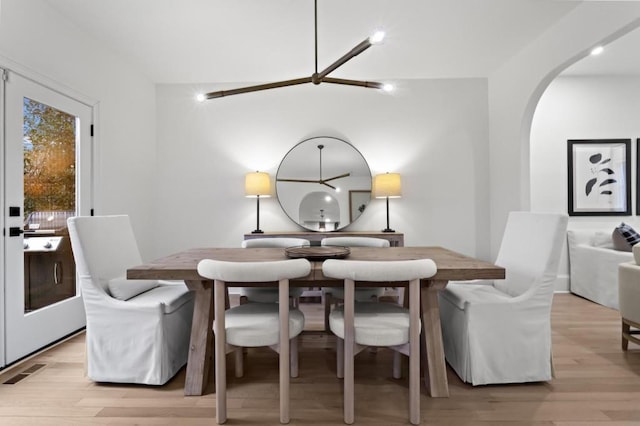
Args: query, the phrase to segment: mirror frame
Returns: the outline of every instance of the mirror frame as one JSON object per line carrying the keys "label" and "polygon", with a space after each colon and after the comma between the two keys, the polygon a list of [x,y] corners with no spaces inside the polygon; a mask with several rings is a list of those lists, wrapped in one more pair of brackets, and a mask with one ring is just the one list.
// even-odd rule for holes
{"label": "mirror frame", "polygon": [[[283,211],[297,225],[309,231],[322,232],[340,231],[350,225],[360,217],[371,198],[363,204],[362,194],[372,190],[372,177],[370,168],[362,153],[350,143],[340,138],[331,136],[315,136],[300,141],[287,152],[279,164],[275,179],[275,194]],[[301,203],[310,193],[324,192],[338,201],[340,218],[325,218],[331,225],[322,227],[319,222],[323,217],[322,207],[318,206],[318,216],[301,218]],[[310,161],[310,151],[317,148],[320,154]],[[290,185],[298,185],[295,190],[284,191]],[[358,203],[354,211],[355,202],[350,198],[357,195]],[[336,147],[343,149],[337,154]]]}

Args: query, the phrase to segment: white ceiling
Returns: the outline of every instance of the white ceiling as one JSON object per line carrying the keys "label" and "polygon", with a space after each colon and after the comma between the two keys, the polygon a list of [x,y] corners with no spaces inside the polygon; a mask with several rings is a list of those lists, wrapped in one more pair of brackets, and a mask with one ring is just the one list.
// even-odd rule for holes
{"label": "white ceiling", "polygon": [[[126,59],[157,83],[232,82],[263,82],[310,76],[314,69],[313,0],[45,0],[51,7]],[[363,79],[484,77],[579,4],[574,1],[534,0],[318,0],[319,70],[324,68],[379,28],[385,29],[388,37],[382,45],[373,47],[332,73],[333,77]],[[622,54],[627,69],[633,66],[638,71],[636,54]],[[615,57],[613,49],[597,59],[607,59],[610,67]],[[590,72],[586,64],[575,72]]]}
{"label": "white ceiling", "polygon": [[640,46],[640,30],[637,29],[621,37],[605,47],[605,50],[600,55],[587,57],[567,68],[562,74],[567,75],[640,75],[640,56],[638,53]]}

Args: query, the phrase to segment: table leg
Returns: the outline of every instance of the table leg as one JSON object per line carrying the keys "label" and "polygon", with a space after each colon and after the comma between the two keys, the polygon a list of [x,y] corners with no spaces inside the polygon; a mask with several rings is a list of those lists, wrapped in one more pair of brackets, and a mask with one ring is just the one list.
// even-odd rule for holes
{"label": "table leg", "polygon": [[420,320],[419,291],[420,281],[417,279],[410,282],[408,290],[410,294],[409,307],[410,313],[409,344],[410,348],[409,357],[410,409],[410,423],[416,425],[420,424],[420,333],[419,322]]}
{"label": "table leg", "polygon": [[190,340],[190,347],[186,369],[185,388],[184,392],[185,396],[198,396],[203,394],[207,384],[207,380],[209,376],[210,360],[212,352],[211,345],[213,334],[211,326],[213,321],[213,312],[212,281],[186,281],[186,284],[189,289],[195,292],[194,308]]}
{"label": "table leg", "polygon": [[290,357],[289,338],[290,334],[289,329],[289,282],[287,279],[279,280],[279,309],[280,331],[279,366],[280,407],[280,423],[285,424],[289,423],[290,419],[289,411],[290,385],[289,379],[290,375]]}
{"label": "table leg", "polygon": [[344,404],[344,422],[347,424],[353,424],[354,420],[354,357],[355,335],[354,321],[355,285],[353,280],[345,279],[344,282],[344,357]]}
{"label": "table leg", "polygon": [[429,280],[427,286],[421,287],[421,295],[422,321],[424,345],[426,349],[422,354],[424,366],[424,377],[425,383],[432,397],[449,397],[448,383],[442,336],[438,299],[438,291],[446,287],[447,281],[435,280]]}
{"label": "table leg", "polygon": [[225,282],[216,280],[214,286],[215,320],[215,373],[216,395],[216,421],[219,425],[225,423],[227,419],[226,400],[226,338],[225,315]]}

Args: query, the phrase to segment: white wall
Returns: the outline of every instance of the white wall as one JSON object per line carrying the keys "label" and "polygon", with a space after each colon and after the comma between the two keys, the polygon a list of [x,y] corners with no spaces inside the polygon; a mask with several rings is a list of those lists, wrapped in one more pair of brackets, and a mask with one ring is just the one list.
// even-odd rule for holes
{"label": "white wall", "polygon": [[[156,254],[160,255],[195,246],[239,246],[244,234],[255,228],[255,200],[243,197],[243,177],[246,172],[256,170],[269,172],[274,177],[281,159],[297,143],[312,136],[331,136],[343,138],[354,145],[365,157],[373,173],[400,172],[403,179],[403,198],[390,200],[391,227],[405,234],[405,245],[442,245],[467,254],[486,257],[488,250],[488,222],[483,220],[488,217],[487,122],[487,88],[485,79],[401,81],[395,95],[385,95],[373,90],[331,85],[291,87],[218,99],[199,104],[193,101],[195,93],[223,88],[218,86],[159,85],[156,93],[159,176],[157,184],[162,189],[157,206],[161,213]],[[301,229],[286,217],[275,198],[261,200],[261,228],[265,231],[280,231]],[[386,224],[384,200],[373,200],[360,218],[349,230],[382,230]]]}
{"label": "white wall", "polygon": [[[640,2],[584,2],[492,74],[489,78],[490,160],[490,195],[491,251],[495,255],[499,247],[503,228],[510,210],[530,210],[529,139],[531,122],[538,100],[550,82],[567,66],[588,55],[590,48],[598,44],[605,44],[640,26]],[[560,211],[567,213],[566,206]]]}
{"label": "white wall", "polygon": [[155,150],[155,88],[151,81],[62,17],[41,0],[0,0],[2,14],[0,18],[0,66],[27,73],[38,80],[82,97],[97,106],[96,141],[98,146],[97,181],[94,206],[97,214],[130,213],[145,259],[152,250],[154,234],[154,193],[156,186],[153,178],[156,169]]}
{"label": "white wall", "polygon": [[[535,105],[549,82],[567,65],[586,55],[592,45],[615,38],[640,24],[640,5],[636,2],[584,2],[490,76],[488,86],[485,80],[410,80],[392,98],[359,88],[327,86],[304,86],[218,99],[199,106],[191,101],[194,93],[223,87],[159,86],[155,92],[151,82],[38,0],[0,0],[0,65],[17,64],[99,102],[98,127],[99,156],[96,213],[130,213],[146,258],[194,245],[234,245],[255,226],[255,203],[242,197],[242,177],[246,171],[259,169],[274,173],[281,158],[296,142],[314,135],[329,135],[345,138],[363,152],[374,173],[396,171],[403,174],[404,198],[391,201],[391,227],[405,233],[407,244],[440,244],[489,260],[496,253],[508,211],[530,208],[529,131]],[[261,226],[266,230],[296,229],[281,211],[275,199],[263,202]],[[351,229],[383,229],[385,222],[383,200],[374,200],[365,214]],[[154,154],[157,133],[157,176]]]}
{"label": "white wall", "polygon": [[[531,209],[538,211],[567,211],[568,188],[567,183],[567,139],[606,139],[623,138],[632,140],[632,165],[631,169],[632,189],[636,187],[635,182],[637,167],[635,153],[637,148],[636,141],[640,134],[640,78],[615,76],[616,77],[564,77],[556,79],[547,89],[541,98],[534,115],[531,130],[530,148],[531,198]],[[630,224],[636,229],[640,229],[640,218],[634,216],[606,216],[570,217],[569,228],[583,228],[612,229],[623,221]],[[568,256],[565,248],[559,274],[566,278],[568,274]],[[632,210],[635,211],[635,191],[632,191]],[[568,279],[563,281],[568,285]]]}

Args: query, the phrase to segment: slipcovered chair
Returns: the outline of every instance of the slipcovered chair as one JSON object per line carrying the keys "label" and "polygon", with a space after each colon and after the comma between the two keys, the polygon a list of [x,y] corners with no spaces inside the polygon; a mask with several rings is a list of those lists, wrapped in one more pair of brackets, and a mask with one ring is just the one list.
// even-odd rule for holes
{"label": "slipcovered chair", "polygon": [[[410,305],[411,311],[394,303],[378,303],[354,302],[353,319],[352,328],[345,325],[351,321],[345,317],[345,305],[336,307],[331,313],[329,319],[331,331],[337,336],[337,375],[344,378],[344,423],[351,424],[354,420],[354,356],[368,346],[387,347],[396,351],[394,358],[393,378],[400,378],[400,353],[410,357],[410,366],[409,417],[412,424],[420,424],[420,310],[419,305],[420,279],[432,277],[438,271],[435,263],[429,259],[400,261],[368,261],[326,260],[323,264],[323,272],[325,276],[344,280],[345,304],[349,302],[349,293],[354,299],[355,281],[382,282],[409,281]],[[354,342],[352,346],[345,344],[345,340]]]}
{"label": "slipcovered chair", "polygon": [[[386,239],[370,237],[328,237],[321,240],[321,246],[363,247],[390,247],[390,242]],[[344,299],[344,291],[343,287],[328,287],[323,289],[323,301],[325,313],[325,330],[329,330],[329,315],[331,310],[331,306],[337,304],[337,302]],[[376,302],[384,293],[384,287],[360,287],[356,289],[356,301],[363,302],[367,301]]]}
{"label": "slipcovered chair", "polygon": [[128,216],[115,216],[72,217],[68,219],[68,227],[86,313],[86,342],[87,376],[94,381],[162,385],[174,376],[187,362],[194,302],[193,293],[189,291],[183,283],[167,283],[154,280],[126,280],[126,269],[143,263]]}
{"label": "slipcovered chair", "polygon": [[439,294],[441,322],[446,360],[463,381],[475,385],[502,383],[518,383],[550,380],[553,376],[551,338],[551,306],[561,250],[566,238],[567,216],[562,214],[519,212],[510,212],[496,263],[506,269],[506,279],[492,282],[466,283],[450,283]]}
{"label": "slipcovered chair", "polygon": [[[242,348],[247,347],[260,347],[267,346],[280,353],[280,398],[281,422],[286,424],[289,420],[289,368],[293,377],[297,377],[297,337],[304,328],[304,315],[300,310],[289,306],[288,299],[289,279],[307,276],[310,272],[310,263],[307,259],[261,262],[231,262],[206,259],[199,262],[197,268],[199,274],[203,277],[214,280],[217,294],[220,286],[224,287],[226,282],[278,282],[278,290],[286,293],[279,296],[278,303],[246,303],[226,310],[222,316],[217,313],[213,328],[216,336],[215,350],[216,368],[216,417],[218,423],[224,423],[226,419],[226,363],[225,354],[231,352],[235,354],[236,377],[242,377],[243,371]],[[292,355],[286,360],[280,351],[281,337],[281,329],[288,335]],[[280,321],[280,309],[287,309],[288,321]],[[222,332],[225,339],[219,338]],[[222,345],[226,339],[226,346]]]}
{"label": "slipcovered chair", "polygon": [[[310,246],[309,240],[300,238],[280,238],[268,237],[266,238],[260,238],[245,240],[242,243],[242,248],[285,248],[299,246]],[[248,302],[273,303],[278,300],[278,290],[273,288],[249,287],[240,288],[240,304]],[[290,288],[289,293],[291,302],[293,306],[298,307],[299,299],[305,289],[301,288]]]}
{"label": "slipcovered chair", "polygon": [[620,264],[619,267],[619,298],[622,330],[621,337],[621,344],[622,350],[626,351],[630,341],[640,346],[640,338],[636,337],[640,332],[640,244],[637,244],[632,247],[634,261]]}

